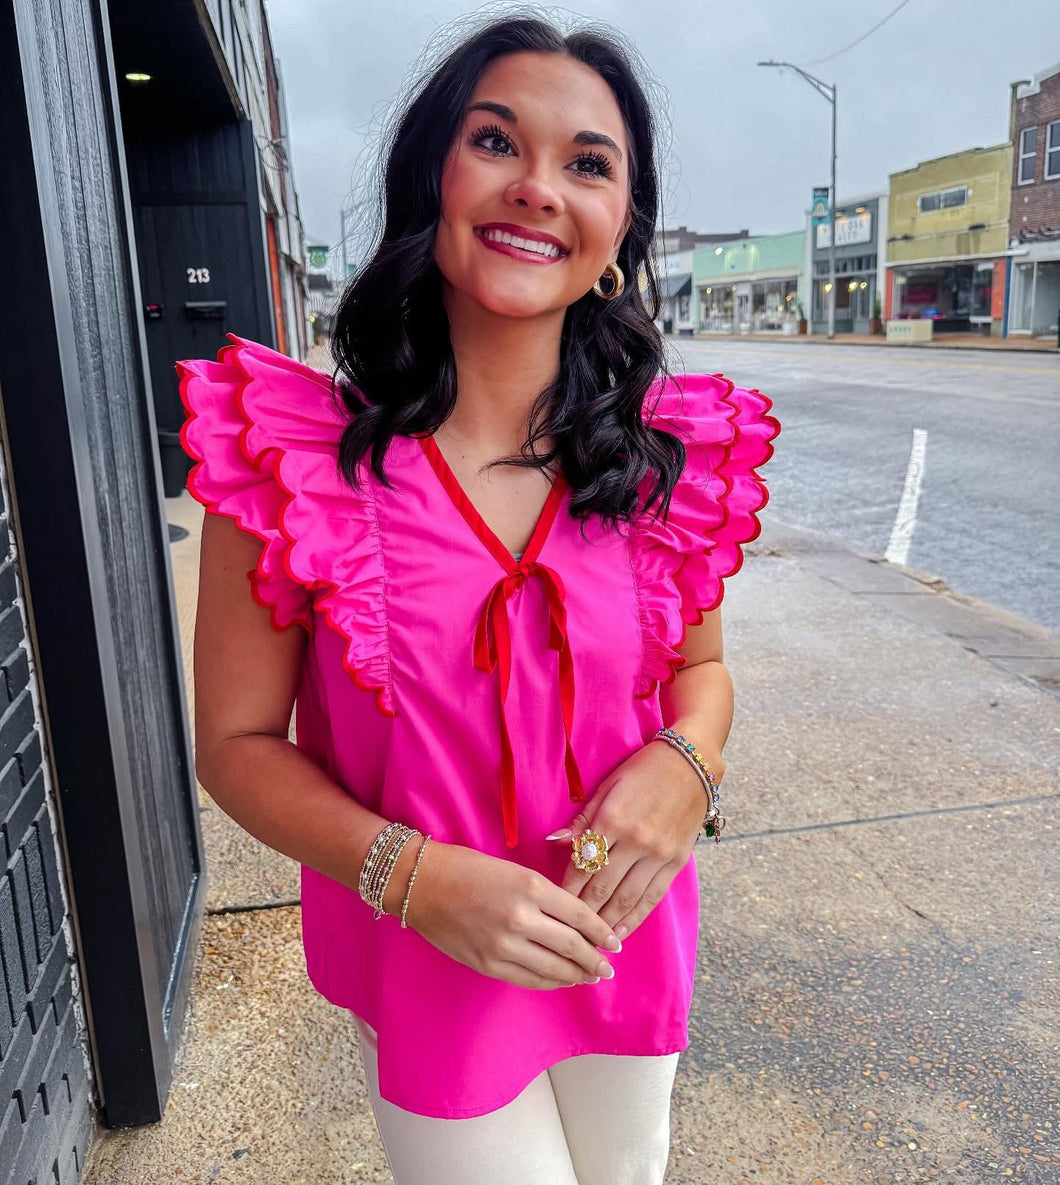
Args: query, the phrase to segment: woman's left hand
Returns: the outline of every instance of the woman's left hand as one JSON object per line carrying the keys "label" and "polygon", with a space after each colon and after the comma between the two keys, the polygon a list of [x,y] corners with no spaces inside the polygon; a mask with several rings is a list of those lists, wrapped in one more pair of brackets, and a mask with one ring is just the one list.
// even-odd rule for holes
{"label": "woman's left hand", "polygon": [[[613,771],[570,824],[570,833],[552,842],[571,844],[570,834],[577,835],[589,827],[607,839],[609,863],[594,873],[583,872],[570,862],[561,885],[590,905],[622,938],[621,925],[631,934],[665,895],[675,877],[686,864],[709,807],[705,788],[685,757],[663,741],[654,741],[641,747]],[[719,782],[724,771],[720,758],[703,757]]]}

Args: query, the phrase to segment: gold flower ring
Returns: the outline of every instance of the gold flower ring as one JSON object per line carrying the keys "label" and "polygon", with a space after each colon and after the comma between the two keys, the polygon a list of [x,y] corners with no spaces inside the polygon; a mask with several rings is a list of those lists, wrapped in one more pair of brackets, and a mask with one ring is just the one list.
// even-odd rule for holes
{"label": "gold flower ring", "polygon": [[603,835],[591,829],[587,829],[572,838],[572,861],[579,870],[593,874],[609,863],[608,854],[608,842]]}

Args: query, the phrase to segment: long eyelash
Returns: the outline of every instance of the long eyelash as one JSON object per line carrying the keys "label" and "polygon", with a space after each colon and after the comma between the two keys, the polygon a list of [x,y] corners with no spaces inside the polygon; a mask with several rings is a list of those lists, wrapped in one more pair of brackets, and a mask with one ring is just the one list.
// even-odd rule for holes
{"label": "long eyelash", "polygon": [[[469,136],[468,143],[474,146],[484,146],[484,141],[494,137],[498,137],[510,143],[509,135],[496,124],[490,124],[477,130]],[[609,178],[613,175],[613,168],[608,158],[600,153],[591,151],[580,154],[576,160],[581,161],[588,161],[596,166],[599,170],[597,176]],[[486,151],[498,155],[504,155],[494,149],[485,148]]]}
{"label": "long eyelash", "polygon": [[590,161],[600,167],[601,171],[599,175],[606,177],[610,177],[613,173],[613,169],[611,164],[607,157],[600,153],[594,152],[588,152],[580,155],[578,159]]}
{"label": "long eyelash", "polygon": [[[469,144],[477,146],[483,141],[495,136],[507,140],[507,135],[497,124],[492,124],[479,129],[470,136],[468,140]],[[495,152],[495,150],[489,149],[485,150]]]}

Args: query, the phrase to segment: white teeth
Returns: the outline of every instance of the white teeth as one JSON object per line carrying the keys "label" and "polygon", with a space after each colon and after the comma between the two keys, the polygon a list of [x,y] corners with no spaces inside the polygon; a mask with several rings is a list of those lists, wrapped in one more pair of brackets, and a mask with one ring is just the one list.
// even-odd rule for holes
{"label": "white teeth", "polygon": [[519,248],[541,254],[547,257],[555,257],[561,253],[555,245],[537,241],[524,239],[513,235],[509,232],[489,229],[482,232],[483,236],[489,240],[505,243],[509,243]]}

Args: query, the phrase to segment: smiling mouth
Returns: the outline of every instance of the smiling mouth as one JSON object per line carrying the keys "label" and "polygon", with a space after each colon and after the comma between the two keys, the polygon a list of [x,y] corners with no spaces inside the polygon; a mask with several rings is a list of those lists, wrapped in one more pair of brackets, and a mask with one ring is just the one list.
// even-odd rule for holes
{"label": "smiling mouth", "polygon": [[506,231],[476,227],[474,231],[475,236],[485,247],[514,258],[537,264],[550,264],[559,262],[566,258],[570,253],[550,243],[521,238]]}

